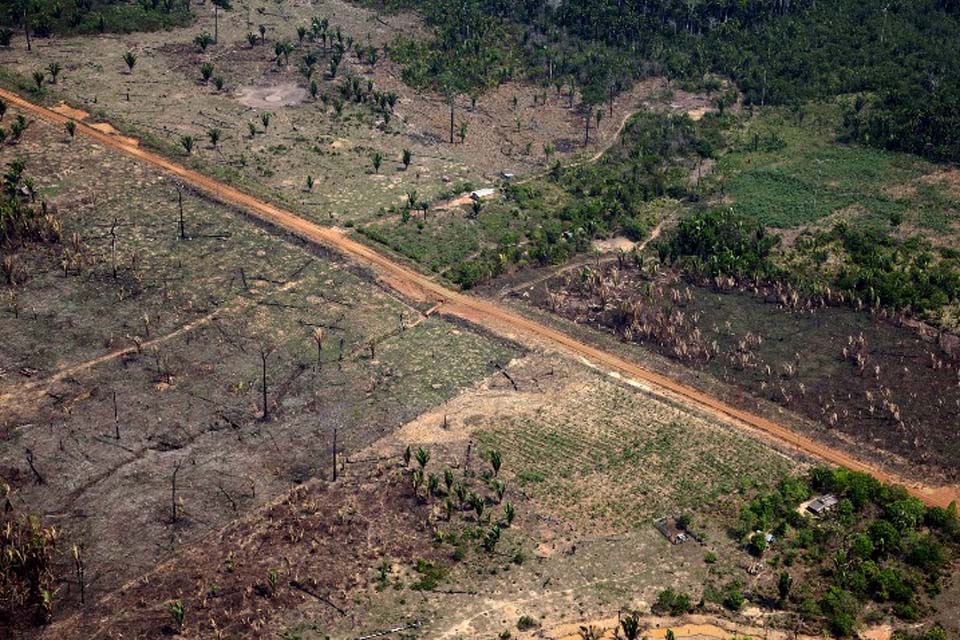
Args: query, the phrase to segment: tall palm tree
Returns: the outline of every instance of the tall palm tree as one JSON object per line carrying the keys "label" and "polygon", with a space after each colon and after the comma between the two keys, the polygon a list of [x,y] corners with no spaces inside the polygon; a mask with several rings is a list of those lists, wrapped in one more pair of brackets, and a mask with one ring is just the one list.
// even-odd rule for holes
{"label": "tall palm tree", "polygon": [[213,42],[218,44],[218,18],[219,10],[229,11],[233,9],[230,0],[211,0],[215,10],[215,30]]}

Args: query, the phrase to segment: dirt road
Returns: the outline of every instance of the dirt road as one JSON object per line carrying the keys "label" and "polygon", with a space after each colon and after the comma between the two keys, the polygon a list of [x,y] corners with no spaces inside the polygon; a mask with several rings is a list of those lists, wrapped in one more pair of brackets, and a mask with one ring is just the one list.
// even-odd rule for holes
{"label": "dirt road", "polygon": [[[903,484],[915,495],[929,504],[945,506],[960,496],[960,487],[955,486],[935,488],[911,482],[800,434],[775,422],[739,409],[703,392],[575,339],[564,333],[527,318],[494,302],[456,292],[352,239],[335,229],[318,225],[142,148],[124,138],[107,134],[83,122],[77,122],[76,131],[106,146],[160,168],[221,202],[238,207],[254,217],[308,241],[330,247],[374,269],[389,283],[398,283],[407,294],[412,288],[421,291],[424,298],[443,303],[437,312],[467,320],[501,334],[528,341],[533,340],[574,355],[681,402],[690,408],[711,414],[731,424],[757,431],[777,441],[831,463],[870,473],[882,481]],[[9,91],[0,89],[0,96],[14,107],[46,121],[62,126],[70,117],[32,103]]]}

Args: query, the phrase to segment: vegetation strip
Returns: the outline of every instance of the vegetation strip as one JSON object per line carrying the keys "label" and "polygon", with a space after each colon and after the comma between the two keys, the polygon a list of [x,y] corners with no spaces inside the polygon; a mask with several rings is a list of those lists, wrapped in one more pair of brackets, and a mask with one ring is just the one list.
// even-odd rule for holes
{"label": "vegetation strip", "polygon": [[[428,294],[447,303],[439,311],[483,325],[500,322],[533,337],[542,339],[641,382],[650,384],[734,425],[754,428],[784,443],[829,462],[871,474],[882,482],[906,485],[912,494],[931,505],[945,507],[959,497],[957,487],[933,488],[884,471],[843,452],[819,443],[775,422],[736,408],[698,390],[574,339],[567,335],[505,309],[495,303],[455,292],[410,269],[393,261],[369,247],[346,237],[339,231],[314,224],[292,213],[259,200],[240,191],[123,140],[102,132],[82,122],[77,122],[77,131],[107,146],[165,170],[222,202],[241,208],[258,218],[308,241],[325,245],[382,270],[421,289]],[[26,100],[14,93],[0,88],[0,97],[41,119],[61,125],[73,119]]]}

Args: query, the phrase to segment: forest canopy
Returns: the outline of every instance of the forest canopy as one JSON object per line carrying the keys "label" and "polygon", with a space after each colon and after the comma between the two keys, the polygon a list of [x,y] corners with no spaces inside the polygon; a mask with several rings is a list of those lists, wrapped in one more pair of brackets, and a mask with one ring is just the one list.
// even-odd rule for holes
{"label": "forest canopy", "polygon": [[386,0],[375,4],[383,8],[417,8],[435,31],[435,42],[419,45],[409,40],[396,43],[394,57],[405,66],[408,83],[459,92],[474,92],[511,78],[523,77],[549,84],[569,83],[580,90],[584,102],[596,103],[638,78],[657,73],[684,80],[698,80],[711,72],[734,80],[749,104],[798,104],[804,101],[851,96],[843,133],[850,139],[878,147],[911,152],[936,160],[960,160],[960,73],[954,59],[955,43],[960,41],[960,3],[949,0],[837,0],[829,3],[810,0],[675,0],[628,2],[609,0],[548,1],[464,0]]}

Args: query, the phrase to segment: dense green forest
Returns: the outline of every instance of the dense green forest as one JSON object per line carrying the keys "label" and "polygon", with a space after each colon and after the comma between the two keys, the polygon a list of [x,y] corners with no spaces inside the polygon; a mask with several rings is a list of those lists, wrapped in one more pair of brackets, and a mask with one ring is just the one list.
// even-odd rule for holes
{"label": "dense green forest", "polygon": [[710,72],[733,78],[748,104],[792,104],[850,94],[843,132],[849,139],[884,148],[908,151],[936,160],[960,160],[960,68],[955,63],[955,47],[960,38],[960,3],[949,0],[838,0],[830,3],[807,0],[672,0],[627,3],[615,0],[567,1],[555,6],[545,0],[464,0],[454,3],[441,0],[368,0],[384,9],[417,8],[435,30],[435,42],[400,39],[393,48],[393,58],[404,64],[406,81],[454,93],[475,93],[510,78],[525,77],[550,85],[578,87],[584,108],[598,104],[639,77],[656,73],[697,82]]}
{"label": "dense green forest", "polygon": [[171,28],[188,24],[192,18],[190,0],[9,0],[0,6],[0,32],[0,46],[9,46],[13,32],[10,27],[21,29],[28,25],[31,36],[43,38],[58,34],[147,31]]}

